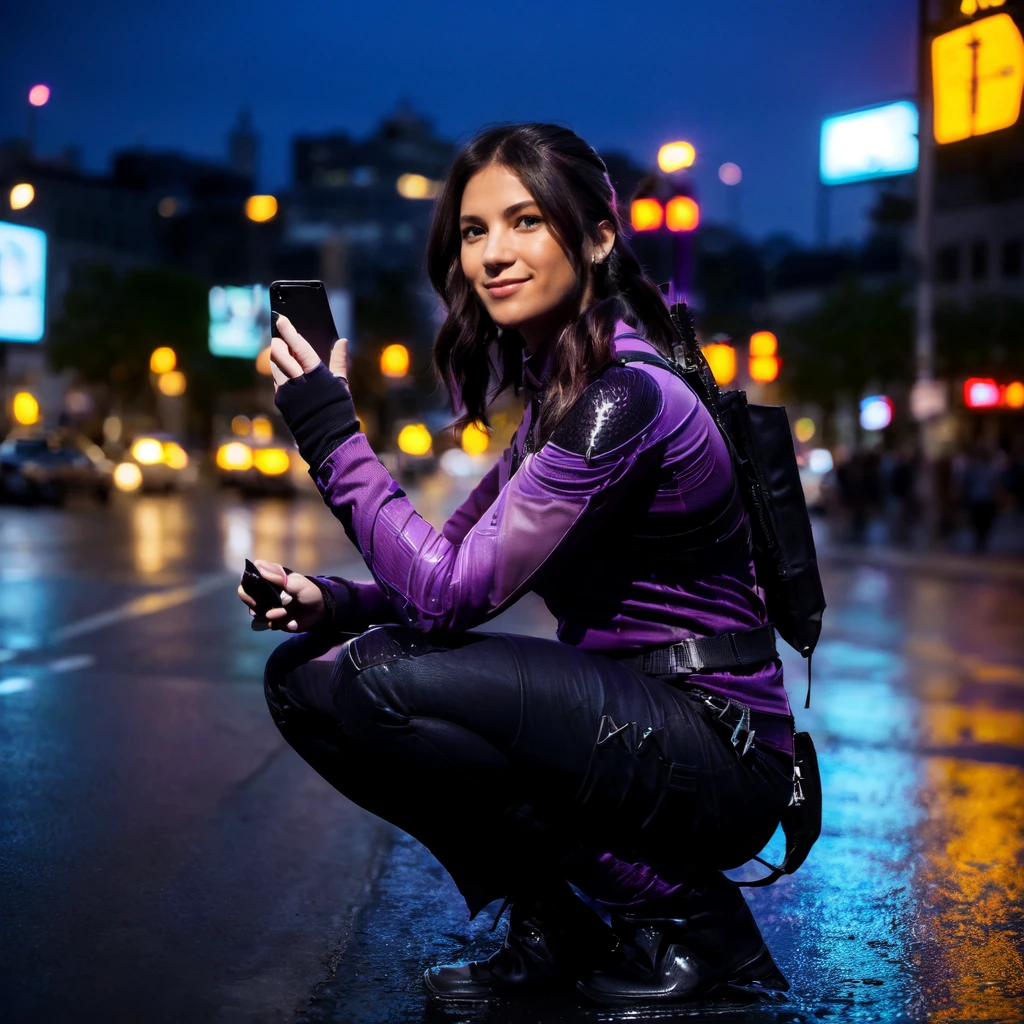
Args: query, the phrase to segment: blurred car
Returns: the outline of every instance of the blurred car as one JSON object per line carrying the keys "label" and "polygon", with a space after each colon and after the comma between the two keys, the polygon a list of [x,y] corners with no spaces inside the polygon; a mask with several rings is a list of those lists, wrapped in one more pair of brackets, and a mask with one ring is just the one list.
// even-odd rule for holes
{"label": "blurred car", "polygon": [[179,440],[169,433],[159,432],[149,432],[137,436],[128,447],[124,461],[115,468],[115,482],[124,490],[160,491],[167,492],[177,490],[195,483],[197,476],[196,470]]}
{"label": "blurred car", "polygon": [[113,483],[113,465],[100,448],[84,437],[60,434],[9,436],[0,446],[0,493],[10,500],[61,504],[71,492],[88,492],[103,504],[108,501]]}
{"label": "blurred car", "polygon": [[300,489],[303,480],[308,481],[307,466],[293,446],[272,437],[257,438],[250,436],[244,437],[234,436],[223,439],[216,449],[214,458],[220,485],[236,487],[246,496],[269,495],[293,496]]}

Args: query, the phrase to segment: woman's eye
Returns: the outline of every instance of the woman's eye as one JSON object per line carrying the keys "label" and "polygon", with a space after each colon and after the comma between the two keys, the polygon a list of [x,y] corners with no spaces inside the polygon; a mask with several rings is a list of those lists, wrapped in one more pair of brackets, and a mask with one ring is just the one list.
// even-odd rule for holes
{"label": "woman's eye", "polygon": [[517,226],[521,226],[530,229],[534,228],[543,223],[543,219],[537,215],[523,215],[517,222]]}
{"label": "woman's eye", "polygon": [[462,231],[462,236],[463,240],[469,240],[473,238],[480,237],[484,233],[482,228],[472,225],[465,227]]}

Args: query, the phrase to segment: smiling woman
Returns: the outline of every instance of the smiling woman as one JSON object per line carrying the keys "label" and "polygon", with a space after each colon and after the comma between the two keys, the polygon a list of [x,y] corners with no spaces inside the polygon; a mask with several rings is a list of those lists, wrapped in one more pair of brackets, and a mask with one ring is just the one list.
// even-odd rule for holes
{"label": "smiling woman", "polygon": [[[774,831],[793,792],[792,720],[766,612],[753,574],[749,528],[727,447],[705,407],[667,364],[675,335],[667,307],[629,248],[604,163],[583,140],[564,127],[527,123],[486,130],[457,155],[437,200],[428,247],[428,275],[447,312],[433,351],[462,428],[486,429],[488,403],[508,386],[527,397],[522,421],[506,452],[439,532],[424,520],[375,456],[358,424],[346,379],[330,371],[283,316],[271,350],[278,403],[322,496],[368,564],[372,582],[306,576],[263,561],[259,569],[281,592],[281,607],[259,612],[243,591],[257,626],[301,632],[273,653],[264,676],[270,712],[288,742],[337,790],[423,841],[452,875],[473,915],[495,898],[512,903],[505,943],[486,961],[430,968],[423,979],[431,995],[471,1001],[567,988],[607,1005],[683,1001],[723,988],[786,989],[740,891],[719,872],[754,856]],[[558,618],[558,641],[473,631],[532,590]]]}

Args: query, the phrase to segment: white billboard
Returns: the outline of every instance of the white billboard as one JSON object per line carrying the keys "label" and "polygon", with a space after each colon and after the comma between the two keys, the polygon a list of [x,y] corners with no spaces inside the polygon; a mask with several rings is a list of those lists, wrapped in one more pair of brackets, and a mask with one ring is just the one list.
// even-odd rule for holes
{"label": "white billboard", "polygon": [[46,238],[44,231],[0,221],[0,341],[34,343],[43,339],[45,323]]}
{"label": "white billboard", "polygon": [[918,111],[912,101],[901,101],[825,118],[822,124],[820,150],[820,180],[827,185],[838,185],[915,172],[918,161]]}

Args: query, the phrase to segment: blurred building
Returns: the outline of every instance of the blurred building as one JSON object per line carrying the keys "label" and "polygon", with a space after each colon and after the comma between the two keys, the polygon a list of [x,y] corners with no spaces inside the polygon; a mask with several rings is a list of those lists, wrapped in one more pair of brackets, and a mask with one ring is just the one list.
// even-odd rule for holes
{"label": "blurred building", "polygon": [[455,152],[452,142],[437,137],[429,121],[404,104],[366,139],[359,141],[344,133],[296,138],[293,143],[293,187],[285,217],[285,243],[298,247],[321,245],[330,239],[339,239],[347,251],[352,287],[357,295],[373,289],[379,271],[417,270],[423,267],[426,237],[433,206],[431,202]]}

